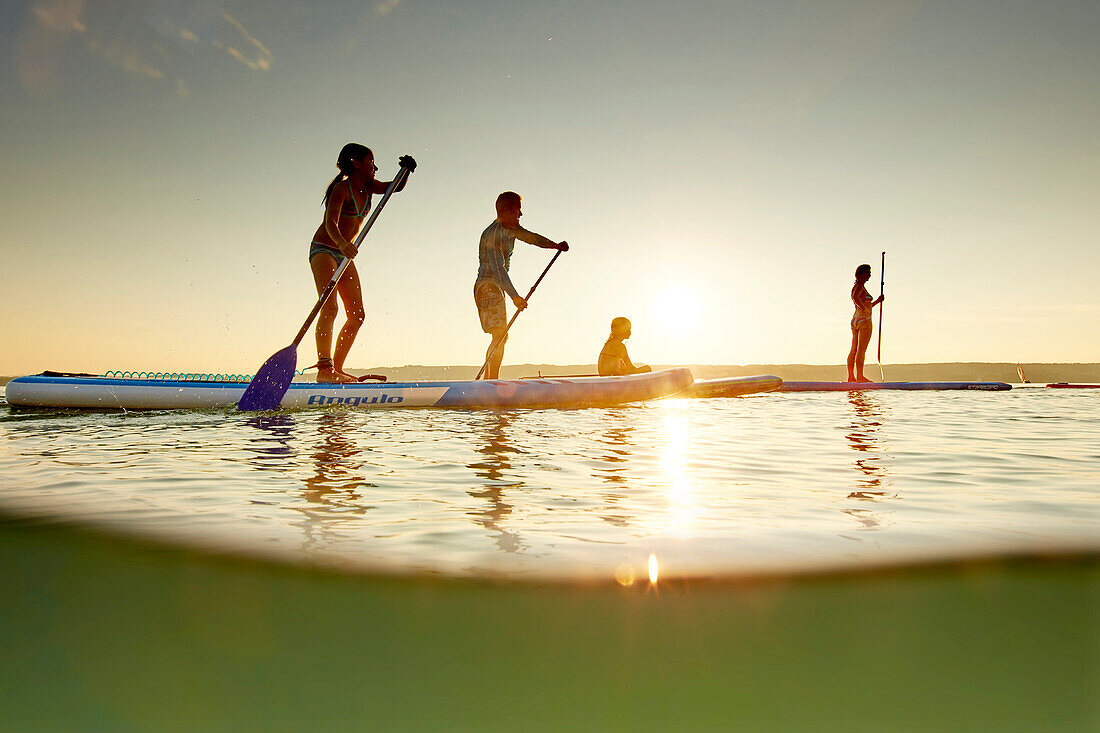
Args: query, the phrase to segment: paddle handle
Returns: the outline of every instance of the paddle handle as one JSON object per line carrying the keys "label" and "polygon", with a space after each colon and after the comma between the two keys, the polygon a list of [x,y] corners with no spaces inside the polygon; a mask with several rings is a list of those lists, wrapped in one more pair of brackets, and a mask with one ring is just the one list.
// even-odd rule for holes
{"label": "paddle handle", "polygon": [[[546,275],[563,250],[559,249],[555,254],[527,293],[525,300],[529,300],[538,286]],[[480,380],[483,374],[486,370],[490,361],[504,339],[503,337],[493,348],[489,353],[483,365],[475,377],[475,381]],[[506,326],[504,333],[505,337],[518,316],[522,311],[517,309]]]}
{"label": "paddle handle", "polygon": [[[320,295],[316,304],[291,344],[296,347],[304,337],[312,323],[335,289],[342,276],[351,262],[353,258],[345,257]],[[364,225],[354,242],[355,247],[358,248],[378,217],[391,196],[405,181],[410,173],[409,169],[402,165],[397,176],[393,180],[380,201]]]}
{"label": "paddle handle", "polygon": [[[879,306],[879,323],[878,334],[877,357],[877,361],[880,367],[880,377],[881,375],[881,360],[882,332],[882,324],[884,303],[880,301]],[[880,276],[880,297],[883,295],[884,287],[885,250],[881,253]]]}

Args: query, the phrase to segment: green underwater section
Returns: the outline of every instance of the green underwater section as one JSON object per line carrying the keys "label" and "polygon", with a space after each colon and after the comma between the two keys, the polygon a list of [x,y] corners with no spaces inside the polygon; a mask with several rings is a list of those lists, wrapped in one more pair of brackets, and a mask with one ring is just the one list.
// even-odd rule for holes
{"label": "green underwater section", "polygon": [[71,529],[8,520],[0,524],[0,690],[0,728],[8,730],[312,729],[549,730],[652,729],[977,730],[1095,730],[1100,722],[1100,567],[1095,558],[974,564],[870,574],[750,582],[636,584],[630,587],[469,583],[444,579],[359,577],[188,553]]}

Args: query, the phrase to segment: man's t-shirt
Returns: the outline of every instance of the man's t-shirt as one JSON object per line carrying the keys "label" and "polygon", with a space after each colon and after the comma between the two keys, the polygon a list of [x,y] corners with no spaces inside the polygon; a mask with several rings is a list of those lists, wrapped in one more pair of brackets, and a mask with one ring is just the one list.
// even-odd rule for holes
{"label": "man's t-shirt", "polygon": [[479,269],[475,283],[475,287],[483,281],[494,282],[512,297],[520,297],[510,279],[508,272],[517,232],[504,227],[499,221],[494,220],[482,233],[479,245]]}

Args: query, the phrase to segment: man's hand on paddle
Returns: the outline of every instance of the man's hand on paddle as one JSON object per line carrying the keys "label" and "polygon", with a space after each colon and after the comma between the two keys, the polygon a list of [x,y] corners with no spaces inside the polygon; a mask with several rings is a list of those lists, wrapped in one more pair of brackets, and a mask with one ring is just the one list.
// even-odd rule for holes
{"label": "man's hand on paddle", "polygon": [[556,244],[556,249],[562,252],[569,252],[569,246],[566,241],[562,241]]}
{"label": "man's hand on paddle", "polygon": [[523,311],[527,306],[527,301],[522,296],[516,295],[512,297],[513,303],[518,310]]}

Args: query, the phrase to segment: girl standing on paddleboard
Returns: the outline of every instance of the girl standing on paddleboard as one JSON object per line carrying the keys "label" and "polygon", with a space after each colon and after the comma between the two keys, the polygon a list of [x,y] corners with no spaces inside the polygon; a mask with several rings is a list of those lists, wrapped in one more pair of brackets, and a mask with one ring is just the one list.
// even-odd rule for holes
{"label": "girl standing on paddleboard", "polygon": [[855,271],[855,281],[849,293],[855,308],[855,312],[851,321],[852,338],[850,351],[847,358],[848,382],[872,382],[863,375],[865,357],[872,333],[872,308],[884,301],[884,294],[874,300],[865,287],[871,276],[871,265],[862,263]]}
{"label": "girl standing on paddleboard", "polygon": [[[326,189],[323,199],[325,211],[323,220],[313,237],[309,252],[309,261],[319,296],[331,279],[344,258],[354,258],[358,251],[353,242],[370,209],[372,194],[385,192],[392,183],[375,180],[377,168],[372,151],[359,143],[348,143],[340,151],[337,162],[339,172]],[[343,367],[357,333],[365,320],[360,280],[354,263],[349,263],[336,288],[345,310],[346,321],[339,334],[334,355],[332,351],[332,332],[339,306],[335,298],[328,299],[318,315],[316,338],[318,361],[318,382],[356,382],[356,378],[344,372]],[[410,170],[416,167],[410,156],[403,156],[401,160],[411,162]],[[406,184],[403,180],[396,191],[401,191]]]}

